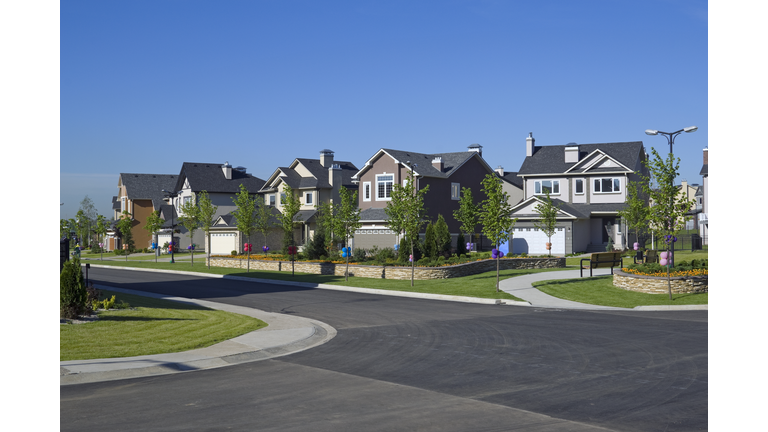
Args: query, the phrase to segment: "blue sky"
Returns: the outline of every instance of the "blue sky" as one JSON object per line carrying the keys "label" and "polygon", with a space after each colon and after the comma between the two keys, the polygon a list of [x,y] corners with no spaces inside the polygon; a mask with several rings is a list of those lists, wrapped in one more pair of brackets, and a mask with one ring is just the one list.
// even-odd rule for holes
{"label": "blue sky", "polygon": [[522,164],[526,136],[532,131],[538,146],[639,140],[665,154],[669,149],[665,138],[644,135],[645,128],[672,131],[696,124],[700,130],[676,139],[675,154],[682,159],[680,179],[701,184],[702,149],[708,146],[708,13],[705,1],[617,1],[330,1],[147,1],[66,1],[60,5],[60,198],[60,217],[72,218],[87,194],[101,213],[110,216],[110,198],[116,194],[119,172],[177,174],[183,162],[228,162],[264,179],[296,157],[316,158],[321,149],[334,149],[337,159],[351,161],[359,167],[381,147],[429,152],[465,151],[469,144],[481,143],[487,163],[515,172]]}

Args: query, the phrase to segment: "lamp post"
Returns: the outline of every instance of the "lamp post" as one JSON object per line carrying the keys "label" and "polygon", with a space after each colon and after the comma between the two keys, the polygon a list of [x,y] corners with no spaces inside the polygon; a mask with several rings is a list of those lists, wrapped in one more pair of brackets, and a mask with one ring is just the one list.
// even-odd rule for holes
{"label": "lamp post", "polygon": [[174,253],[173,249],[174,245],[174,232],[175,228],[174,217],[175,210],[174,199],[178,199],[179,195],[181,191],[174,192],[170,192],[164,189],[162,190],[166,195],[166,199],[172,206],[172,210],[171,215],[172,219],[171,230],[171,239],[169,249],[170,247],[171,257],[170,263],[175,263],[174,258]]}
{"label": "lamp post", "polygon": [[[664,136],[667,140],[670,148],[670,155],[674,156],[673,155],[673,147],[675,138],[683,132],[688,133],[692,133],[698,130],[698,126],[691,126],[679,130],[674,132],[665,132],[656,130],[648,129],[644,132],[648,135],[654,136],[660,134]],[[674,244],[671,248],[671,253],[670,266],[674,266]],[[674,201],[674,196],[670,196],[670,208],[672,208]],[[674,225],[674,221],[670,219],[670,230]],[[669,186],[674,186],[674,178],[670,178],[671,185]],[[668,245],[669,248],[669,242]]]}

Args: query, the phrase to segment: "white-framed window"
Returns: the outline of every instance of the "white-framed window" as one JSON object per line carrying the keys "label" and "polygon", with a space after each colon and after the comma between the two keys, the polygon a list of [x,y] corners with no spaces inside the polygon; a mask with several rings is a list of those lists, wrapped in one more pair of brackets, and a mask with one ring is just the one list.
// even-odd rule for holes
{"label": "white-framed window", "polygon": [[276,195],[274,194],[270,194],[269,197],[269,205],[271,206],[275,206],[276,202]]}
{"label": "white-framed window", "polygon": [[371,201],[371,182],[364,182],[363,185],[363,201]]}
{"label": "white-framed window", "polygon": [[593,178],[593,192],[598,193],[616,193],[621,192],[621,178],[616,178],[609,177],[605,178]]}
{"label": "white-framed window", "polygon": [[559,184],[559,180],[536,180],[534,183],[534,195],[544,195],[548,192],[552,195],[556,195],[560,193]]}
{"label": "white-framed window", "polygon": [[394,182],[394,174],[388,174],[376,175],[376,184],[377,188],[376,195],[376,200],[391,200],[391,194]]}
{"label": "white-framed window", "polygon": [[584,180],[582,179],[575,179],[574,192],[575,194],[580,195],[584,194]]}
{"label": "white-framed window", "polygon": [[183,204],[185,204],[185,205],[191,201],[192,197],[191,196],[187,196],[183,198]]}
{"label": "white-framed window", "polygon": [[121,213],[127,210],[127,202],[126,197],[121,197]]}
{"label": "white-framed window", "polygon": [[459,200],[460,198],[460,183],[451,183],[451,199],[454,200]]}
{"label": "white-framed window", "polygon": [[313,193],[311,192],[305,192],[305,205],[312,205],[313,203]]}

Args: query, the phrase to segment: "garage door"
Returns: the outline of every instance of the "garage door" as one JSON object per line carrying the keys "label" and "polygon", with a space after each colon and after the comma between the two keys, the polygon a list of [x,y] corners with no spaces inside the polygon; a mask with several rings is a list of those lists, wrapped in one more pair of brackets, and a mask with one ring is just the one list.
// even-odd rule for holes
{"label": "garage door", "polygon": [[240,250],[237,244],[237,238],[236,233],[211,233],[211,255],[229,255],[234,250],[238,251]]}
{"label": "garage door", "polygon": [[[535,228],[515,228],[513,232],[512,254],[519,254],[526,253],[529,255],[546,255],[550,252],[546,248],[546,244],[548,240],[547,236],[541,231]],[[557,228],[551,239],[552,245],[551,253],[555,255],[565,255],[565,228]]]}

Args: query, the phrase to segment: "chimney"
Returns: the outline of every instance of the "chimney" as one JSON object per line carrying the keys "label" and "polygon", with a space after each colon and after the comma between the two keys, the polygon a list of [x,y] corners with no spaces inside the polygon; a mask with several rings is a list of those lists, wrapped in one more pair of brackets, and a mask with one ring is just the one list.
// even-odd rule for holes
{"label": "chimney", "polygon": [[329,170],[329,181],[330,185],[334,188],[338,188],[342,181],[342,172],[341,168],[339,164],[332,164]]}
{"label": "chimney", "polygon": [[329,168],[332,167],[334,159],[334,152],[328,149],[324,149],[320,151],[320,162],[321,166],[325,168]]}
{"label": "chimney", "polygon": [[565,148],[565,163],[575,163],[579,161],[579,146],[574,143],[569,143]]}
{"label": "chimney", "polygon": [[703,149],[703,163],[704,165],[708,165],[708,148],[704,148],[706,149]]}
{"label": "chimney", "polygon": [[468,151],[471,152],[477,152],[482,158],[482,146],[479,144],[475,143],[468,146]]}
{"label": "chimney", "polygon": [[530,132],[528,137],[526,139],[526,157],[529,157],[533,155],[535,147],[535,140],[532,136],[532,132]]}
{"label": "chimney", "polygon": [[504,170],[502,166],[500,164],[495,170],[495,171],[499,176],[503,177],[504,175]]}
{"label": "chimney", "polygon": [[432,160],[432,164],[434,168],[441,172],[443,171],[444,163],[443,165],[442,157],[438,156]]}
{"label": "chimney", "polygon": [[232,166],[227,162],[223,165],[221,167],[225,177],[225,179],[230,180],[232,179]]}

